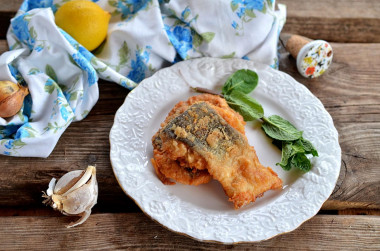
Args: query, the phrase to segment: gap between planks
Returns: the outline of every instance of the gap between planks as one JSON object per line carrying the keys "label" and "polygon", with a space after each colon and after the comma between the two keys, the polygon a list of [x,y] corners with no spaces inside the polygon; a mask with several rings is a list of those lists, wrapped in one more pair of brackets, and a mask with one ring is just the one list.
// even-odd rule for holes
{"label": "gap between planks", "polygon": [[171,232],[141,213],[134,214],[93,214],[83,225],[69,229],[63,227],[72,220],[68,217],[0,217],[0,238],[1,248],[8,250],[37,249],[69,249],[73,248],[83,250],[129,248],[172,249],[181,250],[194,248],[212,250],[231,249],[238,250],[255,248],[260,249],[268,248],[286,250],[308,250],[312,249],[327,250],[335,248],[347,250],[380,250],[380,216],[362,216],[318,215],[303,224],[293,232],[283,234],[268,240],[257,243],[248,243],[229,245],[199,242],[183,235]]}

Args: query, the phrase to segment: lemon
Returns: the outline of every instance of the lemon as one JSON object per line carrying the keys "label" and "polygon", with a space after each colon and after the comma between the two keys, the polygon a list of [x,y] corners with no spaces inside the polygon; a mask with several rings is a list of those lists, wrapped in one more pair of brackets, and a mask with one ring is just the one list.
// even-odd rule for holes
{"label": "lemon", "polygon": [[69,34],[89,51],[96,49],[103,41],[106,38],[108,26],[111,15],[96,4],[90,1],[84,0],[75,0],[63,4],[58,10],[55,15],[55,21],[57,25]]}

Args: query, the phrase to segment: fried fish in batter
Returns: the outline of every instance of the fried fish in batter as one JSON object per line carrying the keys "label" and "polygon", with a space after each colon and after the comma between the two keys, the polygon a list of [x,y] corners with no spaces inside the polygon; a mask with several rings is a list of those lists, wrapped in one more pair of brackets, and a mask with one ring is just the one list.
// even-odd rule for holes
{"label": "fried fish in batter", "polygon": [[254,148],[249,145],[246,137],[228,124],[222,117],[205,102],[199,102],[189,107],[185,112],[171,120],[161,132],[159,137],[173,140],[173,141],[185,143],[206,161],[206,168],[213,178],[219,181],[222,185],[225,192],[234,205],[236,209],[256,200],[256,198],[262,196],[265,191],[272,189],[278,189],[282,187],[282,181],[272,169],[262,166],[259,162]]}
{"label": "fried fish in batter", "polygon": [[[184,184],[193,185],[197,185],[209,182],[212,178],[207,169],[207,164],[204,158],[185,143],[169,138],[164,135],[160,134],[161,129],[153,136],[152,141],[154,149],[152,163],[158,176],[163,183],[169,185],[175,184],[174,181]],[[224,99],[216,95],[206,94],[194,96],[185,101],[179,102],[169,113],[167,117],[161,125],[162,129],[174,118],[186,111],[190,106],[198,102],[203,101],[210,105],[222,117],[233,127],[240,132],[244,134],[244,127],[245,123],[241,115],[230,108]]]}

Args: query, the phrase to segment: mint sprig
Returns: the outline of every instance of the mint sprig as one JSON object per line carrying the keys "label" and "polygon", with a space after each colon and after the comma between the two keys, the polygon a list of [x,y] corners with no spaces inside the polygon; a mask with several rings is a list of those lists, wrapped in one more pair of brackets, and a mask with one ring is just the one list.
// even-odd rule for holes
{"label": "mint sprig", "polygon": [[[225,83],[222,89],[222,95],[216,94],[225,98],[230,107],[241,114],[245,121],[252,121],[260,118],[262,122],[262,128],[266,135],[272,139],[273,144],[277,146],[282,152],[281,162],[280,162],[275,165],[279,165],[285,170],[291,170],[291,168],[297,168],[306,172],[310,171],[312,166],[310,160],[306,155],[318,156],[318,152],[312,144],[311,142],[303,138],[303,132],[298,130],[292,123],[277,115],[273,115],[268,118],[264,116],[264,110],[261,104],[255,99],[247,94],[251,93],[257,86],[259,79],[257,73],[246,69],[236,71],[230,76]],[[203,88],[193,88],[197,91],[215,94],[214,92]]]}

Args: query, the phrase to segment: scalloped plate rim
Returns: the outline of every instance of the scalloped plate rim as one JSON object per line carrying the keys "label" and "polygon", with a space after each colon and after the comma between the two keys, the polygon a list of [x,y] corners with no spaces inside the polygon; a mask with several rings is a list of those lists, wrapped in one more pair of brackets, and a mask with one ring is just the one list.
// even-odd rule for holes
{"label": "scalloped plate rim", "polygon": [[[131,91],[125,99],[124,102],[117,111],[114,119],[114,123],[111,129],[109,138],[110,142],[110,159],[112,168],[115,176],[120,186],[125,193],[139,206],[142,211],[152,219],[171,231],[188,236],[198,241],[213,242],[224,244],[244,243],[257,242],[270,239],[278,235],[292,231],[299,227],[304,222],[315,216],[322,206],[324,201],[326,201],[333,191],[339,175],[340,167],[341,151],[338,140],[338,133],[330,116],[323,106],[322,102],[309,91],[306,87],[299,83],[286,73],[275,70],[265,65],[255,62],[239,59],[227,59],[205,58],[199,58],[180,62],[170,67],[164,68],[155,73],[154,75],[142,81],[136,88]],[[323,202],[313,206],[313,212],[308,212],[307,216],[302,217],[302,219],[288,229],[278,230],[273,234],[264,238],[252,240],[243,239],[239,240],[232,240],[226,241],[221,238],[203,238],[200,236],[196,236],[188,231],[174,228],[176,227],[168,224],[158,217],[150,212],[147,212],[146,207],[132,195],[120,179],[120,167],[114,157],[115,145],[114,140],[112,136],[119,130],[118,126],[119,126],[118,118],[122,115],[127,103],[135,93],[141,92],[145,85],[154,79],[162,72],[179,70],[189,64],[198,64],[203,63],[215,64],[215,62],[220,62],[228,64],[239,63],[242,65],[246,65],[246,68],[260,68],[259,71],[275,73],[274,75],[283,75],[285,79],[292,82],[305,92],[312,95],[317,106],[322,106],[324,114],[331,122],[330,128],[328,128],[333,135],[337,156],[335,156],[335,160],[339,160],[339,164],[334,172],[334,176],[330,180],[330,184],[329,191],[325,191]],[[276,203],[275,201],[270,204]]]}

